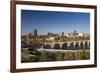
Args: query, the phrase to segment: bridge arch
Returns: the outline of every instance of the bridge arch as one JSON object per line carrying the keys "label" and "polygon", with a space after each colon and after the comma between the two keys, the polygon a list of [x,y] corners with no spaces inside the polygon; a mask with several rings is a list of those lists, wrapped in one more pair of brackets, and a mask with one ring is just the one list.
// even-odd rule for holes
{"label": "bridge arch", "polygon": [[84,46],[83,42],[80,42],[80,49],[83,49],[84,47]]}
{"label": "bridge arch", "polygon": [[56,45],[55,43],[53,49],[61,49],[60,46],[61,45],[57,43]]}
{"label": "bridge arch", "polygon": [[90,43],[89,41],[88,48],[89,50],[90,48]]}
{"label": "bridge arch", "polygon": [[47,49],[51,49],[52,48],[50,44],[46,44],[42,46],[44,47],[42,48]]}
{"label": "bridge arch", "polygon": [[69,49],[68,48],[68,43],[63,43],[62,45],[62,49],[65,50]]}
{"label": "bridge arch", "polygon": [[86,41],[84,45],[85,49],[89,49],[89,43]]}
{"label": "bridge arch", "polygon": [[74,47],[74,43],[72,42],[71,42],[68,49],[71,50],[72,50],[76,47]]}
{"label": "bridge arch", "polygon": [[78,41],[77,43],[76,41],[75,45],[75,49],[80,49],[80,47],[78,46],[80,46]]}

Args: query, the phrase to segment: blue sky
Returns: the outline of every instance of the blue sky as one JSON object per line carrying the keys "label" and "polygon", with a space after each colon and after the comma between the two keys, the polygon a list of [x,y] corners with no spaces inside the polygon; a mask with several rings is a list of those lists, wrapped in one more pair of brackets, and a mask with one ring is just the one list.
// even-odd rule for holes
{"label": "blue sky", "polygon": [[76,12],[64,12],[48,11],[44,11],[28,10],[21,10],[21,22],[22,34],[27,34],[25,33],[33,32],[33,29],[37,29],[38,30],[38,34],[47,34],[48,32],[57,33],[66,32],[64,33],[73,32],[75,29],[78,33],[79,32],[89,33],[90,31],[90,13],[84,13],[80,12],[82,13]]}

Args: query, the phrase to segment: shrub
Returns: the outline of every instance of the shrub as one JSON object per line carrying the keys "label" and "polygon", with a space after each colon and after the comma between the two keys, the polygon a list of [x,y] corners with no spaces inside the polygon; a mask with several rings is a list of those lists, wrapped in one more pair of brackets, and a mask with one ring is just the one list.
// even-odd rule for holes
{"label": "shrub", "polygon": [[56,61],[60,61],[63,60],[63,57],[61,52],[56,52],[55,55],[55,59]]}
{"label": "shrub", "polygon": [[66,52],[64,56],[64,60],[73,60],[73,53],[69,52]]}
{"label": "shrub", "polygon": [[86,52],[86,50],[83,50],[82,55],[81,53],[82,57],[80,58],[85,59],[90,59],[90,52]]}
{"label": "shrub", "polygon": [[40,57],[39,58],[40,62],[48,60],[46,58],[46,52],[44,51],[42,51]]}
{"label": "shrub", "polygon": [[33,61],[31,62],[38,62],[39,61],[39,57],[34,55],[35,56],[33,56],[29,58]]}
{"label": "shrub", "polygon": [[74,53],[75,59],[76,60],[81,60],[81,52],[77,50],[78,51]]}

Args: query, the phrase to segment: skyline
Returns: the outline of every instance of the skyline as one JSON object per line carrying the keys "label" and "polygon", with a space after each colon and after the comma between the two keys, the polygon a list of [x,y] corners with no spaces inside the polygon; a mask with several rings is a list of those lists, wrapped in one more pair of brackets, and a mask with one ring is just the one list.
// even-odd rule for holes
{"label": "skyline", "polygon": [[75,30],[79,32],[90,33],[90,14],[88,13],[70,12],[65,12],[49,11],[41,11],[37,10],[39,11],[35,10],[21,10],[21,21],[22,35],[25,34],[32,32],[33,32],[33,28],[34,29],[40,30],[38,32],[38,34],[47,34],[49,32],[56,33],[67,32],[65,33],[73,32]]}

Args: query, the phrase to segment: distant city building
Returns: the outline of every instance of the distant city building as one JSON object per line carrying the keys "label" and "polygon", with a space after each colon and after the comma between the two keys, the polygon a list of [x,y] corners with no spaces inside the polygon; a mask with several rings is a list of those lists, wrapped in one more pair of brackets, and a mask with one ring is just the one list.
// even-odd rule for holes
{"label": "distant city building", "polygon": [[[56,39],[56,38],[64,37],[62,36],[72,37],[76,37],[83,36],[88,37],[89,35],[90,34],[83,33],[79,33],[75,30],[72,32],[65,34],[65,32],[63,32],[60,34],[49,32],[45,35],[38,35],[38,31],[39,30],[35,29],[34,28],[33,33],[29,33],[25,35],[22,36],[22,40],[26,40],[24,39],[28,40],[35,39],[43,40],[41,39],[44,38],[47,40],[51,40],[52,41]],[[34,39],[34,37],[35,37],[35,38]],[[62,39],[63,39],[64,38],[62,38]]]}
{"label": "distant city building", "polygon": [[59,37],[59,34],[53,34],[54,37]]}
{"label": "distant city building", "polygon": [[53,36],[46,38],[47,41],[54,41],[55,37],[51,37]]}
{"label": "distant city building", "polygon": [[79,33],[79,36],[84,36],[84,33]]}
{"label": "distant city building", "polygon": [[31,37],[32,37],[32,33],[29,33],[28,36]]}
{"label": "distant city building", "polygon": [[78,34],[76,30],[74,30],[73,35],[74,36],[78,36]]}
{"label": "distant city building", "polygon": [[52,41],[56,38],[53,37],[49,37],[49,40]]}
{"label": "distant city building", "polygon": [[34,30],[33,31],[33,36],[37,37],[38,36],[37,31],[37,29],[36,29]]}
{"label": "distant city building", "polygon": [[53,33],[49,32],[48,33],[47,35],[50,37],[53,36]]}
{"label": "distant city building", "polygon": [[85,34],[84,32],[83,36],[85,37],[89,36],[89,34]]}
{"label": "distant city building", "polygon": [[71,32],[66,35],[68,37],[74,37],[79,36],[79,34],[75,29],[74,32]]}
{"label": "distant city building", "polygon": [[62,32],[62,38],[64,36],[64,32]]}
{"label": "distant city building", "polygon": [[65,36],[70,37],[74,37],[85,36],[85,37],[89,36],[89,34],[83,33],[78,33],[75,29],[74,32],[67,33],[67,35]]}
{"label": "distant city building", "polygon": [[68,37],[70,37],[74,36],[72,32],[70,32],[69,34],[68,32]]}
{"label": "distant city building", "polygon": [[50,32],[46,35],[49,37],[59,37],[59,34],[55,34]]}

